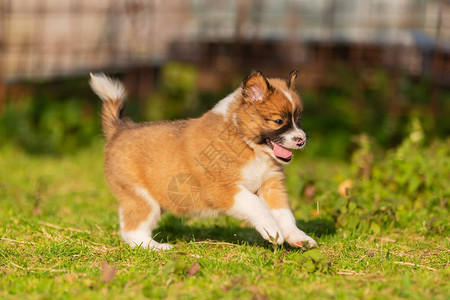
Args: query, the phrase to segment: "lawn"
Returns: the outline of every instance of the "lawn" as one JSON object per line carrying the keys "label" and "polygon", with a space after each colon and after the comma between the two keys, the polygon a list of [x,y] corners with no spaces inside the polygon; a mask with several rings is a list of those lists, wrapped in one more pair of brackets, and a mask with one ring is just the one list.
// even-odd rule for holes
{"label": "lawn", "polygon": [[155,252],[127,246],[119,238],[116,201],[106,186],[103,175],[102,142],[96,142],[84,149],[62,156],[29,155],[12,145],[0,147],[0,299],[78,299],[167,298],[171,299],[210,298],[244,298],[261,299],[276,298],[299,299],[303,298],[374,299],[448,299],[450,292],[450,269],[449,206],[450,142],[443,141],[425,146],[414,144],[414,139],[390,151],[377,154],[363,142],[349,162],[307,157],[307,151],[296,153],[293,162],[286,171],[290,200],[300,227],[318,241],[319,248],[305,252],[286,246],[273,246],[262,239],[256,231],[240,221],[227,217],[212,219],[177,218],[169,214],[164,215],[154,239],[175,244],[173,251]]}

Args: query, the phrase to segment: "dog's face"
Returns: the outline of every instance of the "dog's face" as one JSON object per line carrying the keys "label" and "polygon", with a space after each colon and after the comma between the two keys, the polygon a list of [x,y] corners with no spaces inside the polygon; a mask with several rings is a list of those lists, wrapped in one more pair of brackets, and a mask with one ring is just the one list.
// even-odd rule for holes
{"label": "dog's face", "polygon": [[293,71],[286,80],[274,79],[268,79],[260,72],[254,72],[247,77],[243,82],[242,91],[243,100],[236,114],[236,121],[242,134],[247,142],[267,153],[281,163],[287,163],[291,160],[292,154],[291,149],[300,149],[304,147],[306,143],[306,134],[300,127],[299,123],[302,111],[302,103],[299,97],[293,89],[294,84],[297,76],[297,72]]}

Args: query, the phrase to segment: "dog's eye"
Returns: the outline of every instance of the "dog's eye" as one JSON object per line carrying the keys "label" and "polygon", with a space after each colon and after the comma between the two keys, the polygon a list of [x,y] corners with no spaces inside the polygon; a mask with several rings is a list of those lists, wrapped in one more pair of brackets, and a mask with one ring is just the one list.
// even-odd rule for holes
{"label": "dog's eye", "polygon": [[273,121],[275,122],[275,123],[279,125],[282,125],[283,124],[283,120],[279,119]]}

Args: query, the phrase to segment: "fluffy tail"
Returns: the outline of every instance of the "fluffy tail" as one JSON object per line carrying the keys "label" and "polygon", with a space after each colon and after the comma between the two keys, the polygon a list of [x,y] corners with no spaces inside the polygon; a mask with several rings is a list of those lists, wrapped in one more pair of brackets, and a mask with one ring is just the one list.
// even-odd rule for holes
{"label": "fluffy tail", "polygon": [[103,102],[102,109],[102,126],[104,135],[108,141],[114,134],[118,125],[120,124],[121,118],[126,96],[125,88],[120,81],[112,79],[103,74],[95,74],[91,73],[90,85],[94,92],[100,97]]}

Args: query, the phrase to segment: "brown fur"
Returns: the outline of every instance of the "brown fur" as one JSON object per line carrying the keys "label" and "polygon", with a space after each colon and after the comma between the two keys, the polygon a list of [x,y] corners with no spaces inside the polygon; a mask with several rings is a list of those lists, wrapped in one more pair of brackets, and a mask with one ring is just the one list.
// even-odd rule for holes
{"label": "brown fur", "polygon": [[102,127],[104,136],[108,139],[112,137],[115,132],[117,127],[120,122],[119,117],[124,105],[123,101],[120,99],[112,99],[112,101],[107,101],[107,105],[103,105],[102,110]]}
{"label": "brown fur", "polygon": [[[138,186],[147,189],[153,198],[158,201],[162,209],[171,211],[176,214],[190,214],[197,210],[210,209],[216,209],[225,210],[231,208],[233,196],[237,192],[235,186],[240,179],[239,171],[253,155],[251,149],[240,141],[239,147],[243,147],[242,152],[239,156],[220,141],[216,144],[222,146],[222,153],[226,154],[229,159],[227,170],[220,170],[220,177],[214,172],[210,175],[194,158],[202,159],[204,155],[200,153],[223,132],[232,135],[239,135],[232,128],[227,132],[226,124],[221,124],[218,116],[209,112],[200,118],[187,121],[153,124],[149,123],[144,126],[119,126],[114,139],[107,143],[105,155],[105,168],[107,180],[117,197],[124,212],[124,222],[130,230],[136,228],[139,224],[136,219],[143,220],[148,216],[150,210],[134,208],[142,205],[142,200],[131,192],[129,187]],[[202,194],[194,206],[180,205],[168,197],[168,185],[174,176],[183,173],[191,174],[201,182]],[[139,202],[139,205],[131,205],[126,202]],[[128,213],[127,209],[132,209],[134,213]]]}
{"label": "brown fur", "polygon": [[273,177],[265,181],[262,185],[259,193],[265,200],[270,210],[271,209],[289,208],[288,199],[285,189],[284,184],[284,178],[280,176],[276,177]]}

